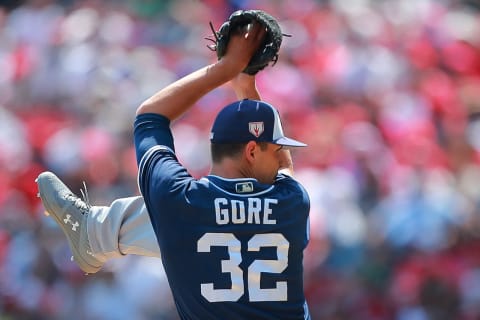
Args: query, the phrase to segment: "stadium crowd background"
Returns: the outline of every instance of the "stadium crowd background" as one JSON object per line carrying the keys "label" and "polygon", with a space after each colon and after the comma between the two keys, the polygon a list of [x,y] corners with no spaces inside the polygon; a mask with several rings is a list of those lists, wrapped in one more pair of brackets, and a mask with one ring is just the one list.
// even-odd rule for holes
{"label": "stadium crowd background", "polygon": [[[128,257],[109,262],[102,272],[85,277],[70,259],[67,241],[51,219],[44,216],[33,178],[46,169],[56,172],[76,193],[86,181],[92,205],[107,205],[115,198],[138,194],[132,138],[132,118],[139,103],[162,86],[196,68],[214,60],[216,55],[207,48],[211,22],[217,27],[237,8],[260,8],[279,18],[284,32],[294,35],[284,41],[278,64],[257,75],[262,97],[280,108],[287,132],[310,146],[293,153],[297,176],[311,195],[311,241],[305,259],[306,291],[313,319],[479,320],[480,314],[480,8],[477,1],[436,0],[355,0],[169,1],[34,0],[28,1],[1,1],[0,14],[0,319],[177,319],[160,261],[152,258]],[[180,158],[196,177],[209,172],[208,130],[217,109],[235,98],[228,88],[220,88],[206,97],[173,128]]]}

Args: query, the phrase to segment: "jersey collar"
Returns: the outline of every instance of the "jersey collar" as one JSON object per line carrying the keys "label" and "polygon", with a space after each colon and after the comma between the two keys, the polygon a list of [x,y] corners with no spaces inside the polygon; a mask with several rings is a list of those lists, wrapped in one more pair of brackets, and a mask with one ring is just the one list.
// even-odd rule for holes
{"label": "jersey collar", "polygon": [[221,177],[214,175],[209,175],[201,179],[207,181],[213,187],[219,190],[232,195],[241,196],[248,196],[248,197],[260,195],[268,192],[274,188],[274,186],[270,184],[265,184],[259,183],[256,179],[252,178],[240,178],[230,179]]}

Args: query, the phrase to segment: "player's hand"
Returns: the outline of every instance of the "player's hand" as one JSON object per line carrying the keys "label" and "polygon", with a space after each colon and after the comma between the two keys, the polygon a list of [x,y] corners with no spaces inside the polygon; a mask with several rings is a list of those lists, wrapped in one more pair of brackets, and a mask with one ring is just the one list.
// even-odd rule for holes
{"label": "player's hand", "polygon": [[266,34],[265,28],[259,22],[254,22],[246,27],[238,30],[239,31],[233,34],[232,35],[225,54],[220,61],[235,69],[239,73],[245,69],[256,51],[260,46]]}

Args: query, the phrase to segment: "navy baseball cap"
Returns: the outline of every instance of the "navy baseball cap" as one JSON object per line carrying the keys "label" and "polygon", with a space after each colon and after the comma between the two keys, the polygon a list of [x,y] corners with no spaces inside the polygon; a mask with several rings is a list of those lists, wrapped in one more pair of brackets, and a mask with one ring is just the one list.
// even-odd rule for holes
{"label": "navy baseball cap", "polygon": [[210,137],[212,143],[245,143],[251,141],[264,142],[293,147],[303,147],[307,146],[306,144],[284,136],[280,118],[278,111],[271,105],[262,101],[256,100],[244,99],[228,105],[219,112],[213,124]]}

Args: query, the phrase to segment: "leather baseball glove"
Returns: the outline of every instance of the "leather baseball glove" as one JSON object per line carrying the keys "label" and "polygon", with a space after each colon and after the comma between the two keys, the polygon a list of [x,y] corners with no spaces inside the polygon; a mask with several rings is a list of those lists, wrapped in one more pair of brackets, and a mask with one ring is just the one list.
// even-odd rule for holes
{"label": "leather baseball glove", "polygon": [[274,66],[278,59],[278,54],[282,41],[283,36],[291,36],[283,33],[276,19],[269,14],[261,10],[238,10],[231,14],[227,21],[223,23],[219,30],[215,31],[211,22],[210,25],[215,39],[206,38],[215,43],[208,46],[212,51],[216,51],[217,56],[220,61],[226,51],[231,35],[235,32],[251,23],[255,20],[262,24],[266,29],[266,33],[265,38],[262,44],[254,55],[246,68],[243,72],[253,76],[272,62]]}

